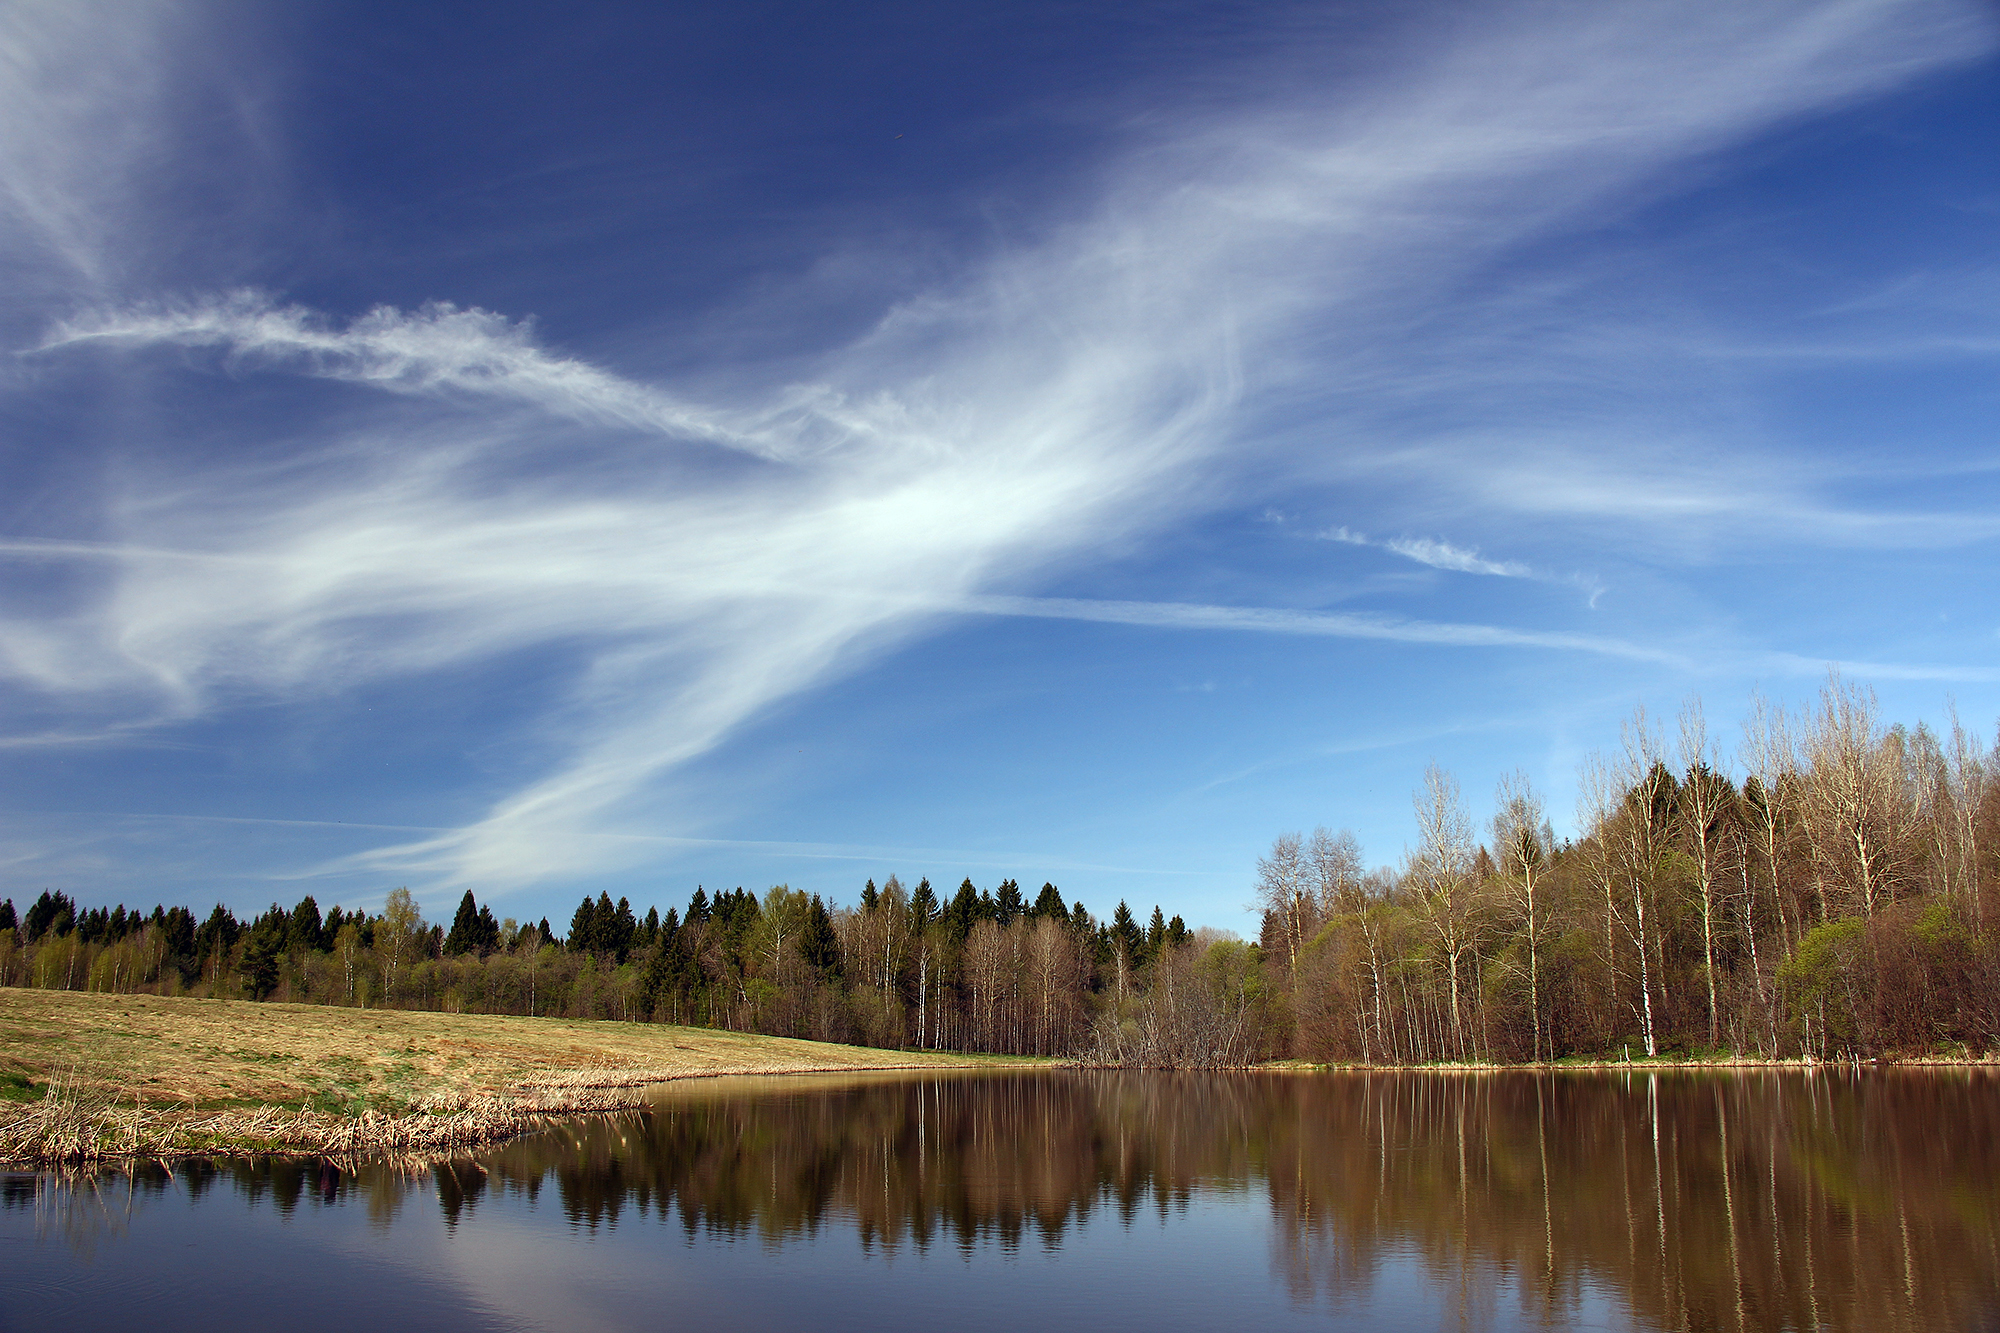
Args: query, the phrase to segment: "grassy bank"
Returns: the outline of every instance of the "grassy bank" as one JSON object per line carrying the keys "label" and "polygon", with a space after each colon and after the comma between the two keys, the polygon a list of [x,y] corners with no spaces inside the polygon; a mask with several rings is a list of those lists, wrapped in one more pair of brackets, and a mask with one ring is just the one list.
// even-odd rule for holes
{"label": "grassy bank", "polygon": [[137,1156],[285,1151],[351,1154],[445,1152],[509,1136],[552,1116],[638,1105],[637,1086],[672,1079],[730,1074],[974,1066],[1001,1063],[993,1058],[882,1050],[669,1026],[0,988],[0,1160],[19,1164],[78,1163]]}

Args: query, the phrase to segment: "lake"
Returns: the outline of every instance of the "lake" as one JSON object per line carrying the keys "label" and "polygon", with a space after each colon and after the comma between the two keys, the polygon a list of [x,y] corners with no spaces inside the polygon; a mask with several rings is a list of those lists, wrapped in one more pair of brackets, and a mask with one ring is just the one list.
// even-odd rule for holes
{"label": "lake", "polygon": [[429,1171],[343,1170],[310,1159],[183,1164],[76,1184],[20,1173],[0,1178],[1,1327],[20,1330],[341,1329],[365,1328],[963,1330],[1298,1328],[1304,1329],[2000,1329],[2000,1079],[1985,1069],[1846,1073],[1167,1074],[1060,1071],[699,1080],[659,1086],[650,1111],[572,1122]]}

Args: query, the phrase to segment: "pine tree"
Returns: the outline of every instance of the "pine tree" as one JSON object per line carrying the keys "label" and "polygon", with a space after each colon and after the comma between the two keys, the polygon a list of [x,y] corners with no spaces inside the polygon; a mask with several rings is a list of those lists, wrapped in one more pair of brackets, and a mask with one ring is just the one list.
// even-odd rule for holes
{"label": "pine tree", "polygon": [[3,902],[0,902],[0,930],[16,929],[18,924],[14,905],[10,897]]}
{"label": "pine tree", "polygon": [[45,890],[27,912],[22,932],[25,943],[34,943],[46,935],[62,936],[68,934],[74,926],[75,912],[73,901],[62,893]]}
{"label": "pine tree", "polygon": [[1142,956],[1144,945],[1143,937],[1126,901],[1120,900],[1115,911],[1110,929],[1115,944],[1123,949],[1127,959],[1135,962]]}
{"label": "pine tree", "polygon": [[[874,882],[871,877],[866,883],[860,899],[860,905],[863,913],[872,913],[877,907],[880,897],[879,893]],[[11,902],[7,906],[11,917]]]}
{"label": "pine tree", "polygon": [[1046,918],[1062,920],[1070,916],[1069,909],[1057,887],[1045,881],[1029,915],[1038,918]]}
{"label": "pine tree", "polygon": [[290,924],[285,943],[286,951],[291,953],[324,952],[331,946],[331,936],[326,933],[323,920],[315,899],[307,894],[290,913]]}
{"label": "pine tree", "polygon": [[909,904],[909,929],[913,935],[922,935],[936,919],[938,909],[936,895],[927,878],[921,878],[918,886],[912,893]]}
{"label": "pine tree", "polygon": [[608,937],[603,945],[614,955],[621,966],[627,959],[637,932],[638,924],[628,900],[622,897],[612,909],[607,894],[600,896],[598,908],[601,922],[609,915],[609,927],[605,932]]}
{"label": "pine tree", "polygon": [[799,941],[800,957],[819,974],[822,980],[833,981],[839,974],[841,965],[838,944],[832,925],[831,918],[820,896],[813,895]]}
{"label": "pine tree", "polygon": [[598,947],[598,920],[596,904],[585,894],[574,914],[566,943],[567,949],[573,952],[591,952]]}
{"label": "pine tree", "polygon": [[443,943],[444,954],[451,956],[457,956],[477,951],[479,931],[479,910],[473,893],[468,889],[463,895],[455,913],[450,930]]}
{"label": "pine tree", "polygon": [[967,876],[944,911],[943,922],[946,941],[952,949],[962,947],[982,913],[978,891]]}
{"label": "pine tree", "polygon": [[994,898],[993,919],[1003,928],[1009,926],[1015,918],[1022,915],[1024,904],[1018,883],[1010,878],[1002,882]]}

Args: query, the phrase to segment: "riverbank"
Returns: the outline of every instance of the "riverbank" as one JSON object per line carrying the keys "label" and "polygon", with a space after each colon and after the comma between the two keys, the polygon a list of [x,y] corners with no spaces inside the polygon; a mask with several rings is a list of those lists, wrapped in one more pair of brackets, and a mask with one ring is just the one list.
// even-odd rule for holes
{"label": "riverbank", "polygon": [[1440,1073],[1684,1072],[1713,1071],[1836,1071],[1844,1069],[1937,1068],[2000,1069],[2000,1053],[1956,1055],[1906,1054],[1848,1059],[1770,1058],[1740,1055],[1635,1057],[1628,1059],[1567,1058],[1552,1062],[1443,1062],[1409,1065],[1349,1064],[1318,1064],[1299,1061],[1273,1061],[1256,1067],[1279,1072]]}
{"label": "riverbank", "polygon": [[637,1108],[644,1084],[717,1075],[967,1068],[1034,1063],[1016,1059],[885,1050],[673,1026],[0,988],[0,1162],[15,1165],[87,1164],[137,1158],[271,1153],[426,1156],[457,1151],[513,1136],[557,1116]]}

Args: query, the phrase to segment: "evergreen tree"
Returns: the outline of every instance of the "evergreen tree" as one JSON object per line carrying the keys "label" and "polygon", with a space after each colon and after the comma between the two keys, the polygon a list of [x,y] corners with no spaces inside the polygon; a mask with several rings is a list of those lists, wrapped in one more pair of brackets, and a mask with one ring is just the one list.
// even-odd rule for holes
{"label": "evergreen tree", "polygon": [[1135,965],[1142,960],[1144,949],[1144,939],[1134,917],[1125,901],[1121,900],[1118,904],[1111,923],[1110,932],[1114,946],[1123,950],[1126,958]]}
{"label": "evergreen tree", "polygon": [[475,941],[476,951],[482,958],[498,949],[500,939],[500,926],[491,913],[490,907],[481,905],[478,916]]}
{"label": "evergreen tree", "polygon": [[801,958],[814,969],[822,980],[830,982],[836,979],[840,972],[841,964],[838,943],[829,914],[821,898],[816,894],[811,899],[807,917],[800,935],[799,946]]}
{"label": "evergreen tree", "polygon": [[45,890],[27,912],[22,932],[25,943],[35,943],[45,935],[61,936],[68,934],[74,926],[75,910],[73,901],[62,893]]}
{"label": "evergreen tree", "polygon": [[1146,933],[1144,948],[1147,962],[1157,957],[1166,940],[1167,928],[1162,910],[1157,904],[1152,913]]}
{"label": "evergreen tree", "polygon": [[281,975],[280,960],[285,949],[291,925],[291,915],[274,903],[266,913],[256,919],[246,936],[241,966],[241,979],[246,993],[254,1000],[262,1000],[276,989]]}
{"label": "evergreen tree", "polygon": [[197,968],[214,956],[225,957],[235,946],[241,933],[241,925],[225,906],[218,903],[210,915],[194,934],[194,957]]}
{"label": "evergreen tree", "polygon": [[556,937],[546,916],[543,916],[537,928],[540,942],[556,942]]}
{"label": "evergreen tree", "polygon": [[18,923],[14,905],[10,897],[4,901],[0,901],[0,930],[17,929]]}
{"label": "evergreen tree", "polygon": [[967,876],[942,914],[944,934],[949,947],[956,948],[962,947],[982,914],[978,891]]}
{"label": "evergreen tree", "polygon": [[910,897],[908,912],[909,929],[912,935],[921,935],[928,930],[937,917],[938,907],[936,895],[927,878],[921,878],[919,884]]}
{"label": "evergreen tree", "polygon": [[172,967],[180,973],[182,986],[191,985],[199,972],[199,956],[196,945],[196,926],[191,912],[185,907],[178,906],[163,912],[156,908],[156,923],[161,935],[164,947],[162,961],[163,968]]}
{"label": "evergreen tree", "polygon": [[1064,920],[1070,916],[1069,909],[1057,887],[1051,883],[1045,882],[1029,914],[1034,917]]}
{"label": "evergreen tree", "polygon": [[995,896],[993,906],[993,918],[1000,927],[1006,928],[1023,912],[1024,904],[1018,883],[1010,878],[1002,882]]}
{"label": "evergreen tree", "polygon": [[[626,962],[639,926],[627,898],[622,897],[609,914],[609,927],[605,944],[621,965]],[[600,921],[604,916],[609,905],[608,895],[600,895],[599,905]]]}
{"label": "evergreen tree", "polygon": [[[863,913],[871,913],[876,910],[880,897],[879,893],[874,882],[871,877],[866,883],[861,895],[860,906]],[[11,902],[7,905],[9,917],[11,917]]]}
{"label": "evergreen tree", "polygon": [[586,894],[573,915],[566,946],[571,952],[593,952],[599,947],[598,915],[596,903]]}
{"label": "evergreen tree", "polygon": [[699,925],[707,923],[711,917],[711,906],[703,888],[699,884],[691,902],[684,921],[689,925]]}
{"label": "evergreen tree", "polygon": [[463,895],[454,915],[451,927],[443,943],[443,951],[448,956],[457,956],[477,952],[479,929],[479,910],[473,893],[468,889]]}
{"label": "evergreen tree", "polygon": [[332,936],[326,933],[325,925],[315,899],[307,894],[290,913],[289,929],[285,944],[286,951],[292,953],[323,952],[330,948]]}
{"label": "evergreen tree", "polygon": [[1181,916],[1177,914],[1168,923],[1166,935],[1168,944],[1173,947],[1177,947],[1187,940],[1191,933],[1186,926]]}

